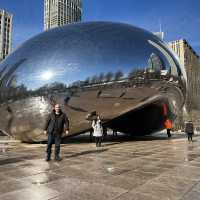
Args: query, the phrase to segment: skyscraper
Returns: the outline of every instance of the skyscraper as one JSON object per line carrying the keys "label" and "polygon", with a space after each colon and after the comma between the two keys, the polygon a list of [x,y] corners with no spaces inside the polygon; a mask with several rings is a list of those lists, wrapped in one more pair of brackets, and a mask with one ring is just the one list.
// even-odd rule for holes
{"label": "skyscraper", "polygon": [[11,52],[12,38],[12,21],[13,15],[9,13],[4,10],[0,10],[0,61],[1,61]]}
{"label": "skyscraper", "polygon": [[77,22],[81,21],[82,13],[82,5],[81,0],[44,0],[44,29],[47,30],[51,28],[52,28],[75,22]]}

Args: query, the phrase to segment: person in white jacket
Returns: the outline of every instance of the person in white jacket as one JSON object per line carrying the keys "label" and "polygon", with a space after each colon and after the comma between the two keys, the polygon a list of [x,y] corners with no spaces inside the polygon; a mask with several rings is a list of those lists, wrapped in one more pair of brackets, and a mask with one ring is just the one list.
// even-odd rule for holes
{"label": "person in white jacket", "polygon": [[101,120],[99,116],[97,114],[97,118],[93,120],[92,125],[93,131],[94,129],[93,136],[95,137],[96,147],[101,147],[102,138],[103,134],[103,129]]}

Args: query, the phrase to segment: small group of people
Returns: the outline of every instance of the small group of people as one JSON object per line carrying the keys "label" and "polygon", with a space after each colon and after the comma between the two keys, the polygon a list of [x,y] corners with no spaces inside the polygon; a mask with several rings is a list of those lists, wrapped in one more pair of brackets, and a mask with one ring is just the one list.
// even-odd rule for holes
{"label": "small group of people", "polygon": [[[44,129],[44,134],[48,136],[47,149],[47,153],[46,162],[51,160],[52,146],[55,142],[55,160],[57,161],[61,161],[60,152],[60,147],[63,131],[67,136],[69,133],[69,121],[67,116],[64,112],[63,113],[59,104],[55,104],[53,111],[51,112],[47,118]],[[103,134],[103,129],[102,122],[99,115],[95,112],[95,114],[92,121],[93,135],[95,137],[96,147],[101,147],[102,140]]]}
{"label": "small group of people", "polygon": [[[194,130],[194,126],[192,121],[190,120],[186,122],[185,123],[185,130],[184,130],[187,135],[188,141],[193,141]],[[172,121],[169,119],[168,118],[165,122],[165,126],[167,131],[168,138],[171,138],[171,130],[173,126]]]}
{"label": "small group of people", "polygon": [[[46,161],[50,161],[51,159],[52,147],[53,143],[55,143],[55,158],[56,162],[61,160],[60,153],[60,148],[61,140],[63,132],[67,135],[69,134],[69,122],[68,118],[64,112],[63,113],[59,104],[56,104],[53,110],[49,115],[46,121],[46,123],[44,129],[44,134],[48,136],[47,149],[47,154]],[[93,136],[95,137],[96,147],[101,147],[102,140],[104,132],[104,129],[102,125],[102,121],[99,115],[95,112],[92,117],[92,122]],[[187,121],[185,124],[185,133],[186,133],[188,137],[188,141],[192,141],[193,140],[194,128],[192,121]],[[167,130],[167,134],[169,138],[171,137],[172,121],[168,118],[165,122],[165,126]],[[117,135],[117,131],[113,129],[113,135]]]}

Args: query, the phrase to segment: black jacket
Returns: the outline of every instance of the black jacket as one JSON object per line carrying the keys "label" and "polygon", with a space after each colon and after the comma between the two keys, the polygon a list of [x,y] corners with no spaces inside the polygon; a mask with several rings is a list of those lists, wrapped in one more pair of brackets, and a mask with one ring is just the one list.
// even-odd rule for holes
{"label": "black jacket", "polygon": [[192,122],[186,122],[185,127],[185,132],[188,133],[193,134],[194,132],[194,127]]}
{"label": "black jacket", "polygon": [[[69,130],[69,121],[65,113],[61,112],[58,118],[56,119],[58,120],[57,123],[58,123],[57,132],[56,134],[62,135],[63,131],[64,133],[64,127],[67,130]],[[55,111],[52,111],[52,112],[47,118],[45,125],[44,130],[46,130],[48,134],[52,134],[54,129],[55,121]]]}

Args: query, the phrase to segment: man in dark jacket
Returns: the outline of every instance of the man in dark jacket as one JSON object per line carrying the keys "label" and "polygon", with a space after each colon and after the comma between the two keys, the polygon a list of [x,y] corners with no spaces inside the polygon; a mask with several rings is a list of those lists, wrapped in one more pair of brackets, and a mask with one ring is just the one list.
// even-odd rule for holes
{"label": "man in dark jacket", "polygon": [[185,133],[186,133],[188,137],[188,141],[192,141],[192,137],[194,133],[194,127],[192,121],[189,121],[185,123]]}
{"label": "man in dark jacket", "polygon": [[59,104],[56,104],[52,112],[48,117],[44,128],[44,132],[47,136],[48,134],[47,152],[47,156],[46,161],[50,161],[51,159],[51,153],[52,145],[55,141],[55,160],[60,161],[61,159],[59,155],[60,151],[60,146],[62,133],[65,131],[66,135],[68,135],[69,127],[69,121],[65,113],[63,113],[61,109]]}

